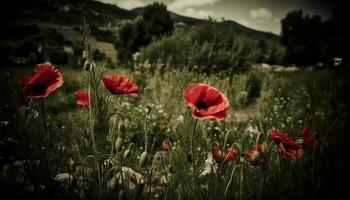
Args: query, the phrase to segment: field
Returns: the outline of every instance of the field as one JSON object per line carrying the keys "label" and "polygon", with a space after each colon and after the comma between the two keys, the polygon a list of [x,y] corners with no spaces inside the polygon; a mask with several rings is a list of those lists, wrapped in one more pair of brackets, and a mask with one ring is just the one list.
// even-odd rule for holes
{"label": "field", "polygon": [[[347,196],[349,173],[348,129],[349,119],[349,52],[350,42],[344,28],[346,16],[338,7],[327,6],[329,17],[308,13],[312,3],[321,10],[319,2],[300,2],[301,8],[293,11],[288,2],[272,2],[268,4],[240,1],[231,2],[225,1],[164,1],[152,3],[131,9],[119,7],[126,1],[98,0],[14,0],[4,9],[3,30],[0,34],[0,189],[1,199],[63,199],[120,200],[135,199],[189,200],[322,199],[342,199]],[[235,21],[237,16],[202,19],[177,13],[173,8],[180,4],[189,4],[186,10],[200,13],[198,9],[215,9],[216,17],[225,15],[224,7],[232,14],[238,8],[249,28]],[[279,34],[261,30],[280,30]],[[289,9],[277,9],[284,4]],[[133,5],[140,1],[127,1]]]}
{"label": "field", "polygon": [[[162,71],[160,67],[150,68],[142,63],[133,70],[123,68],[103,69],[103,75],[121,75],[136,82],[138,89],[138,97],[111,95],[99,79],[94,83],[89,81],[93,77],[99,77],[102,65],[98,64],[90,71],[79,69],[74,70],[64,66],[59,67],[64,79],[63,85],[43,100],[25,98],[18,84],[20,77],[24,75],[31,75],[33,67],[23,68],[6,67],[1,74],[1,167],[1,189],[4,194],[20,197],[44,198],[49,195],[58,199],[74,198],[101,199],[299,199],[325,197],[338,198],[340,194],[346,191],[340,183],[346,180],[348,173],[344,166],[344,159],[348,157],[347,146],[346,124],[348,119],[348,99],[346,90],[349,86],[348,72],[340,69],[300,69],[293,71],[271,71],[255,69],[232,76],[223,73],[207,75],[196,72],[191,72],[188,68]],[[205,83],[216,88],[228,97],[230,111],[222,121],[208,120],[195,120],[184,103],[183,94],[189,83]],[[308,126],[313,137],[311,145],[301,145],[302,154],[285,158],[271,136],[271,130],[276,130],[286,134],[294,141],[300,141],[302,129]],[[88,107],[78,107],[74,94],[78,90],[90,91],[93,96],[100,94]],[[232,159],[226,159],[228,152],[222,160],[212,159],[216,143],[223,153],[234,149],[237,155]],[[254,149],[254,144],[264,144],[263,156],[249,157],[247,153],[249,149]],[[264,158],[264,164],[256,161]],[[168,140],[168,146],[162,142]]]}

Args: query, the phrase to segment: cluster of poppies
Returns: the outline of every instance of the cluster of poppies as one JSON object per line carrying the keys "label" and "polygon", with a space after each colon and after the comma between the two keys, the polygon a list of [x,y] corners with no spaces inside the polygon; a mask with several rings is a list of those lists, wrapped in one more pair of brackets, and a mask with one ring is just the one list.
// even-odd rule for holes
{"label": "cluster of poppies", "polygon": [[[32,76],[23,76],[19,81],[20,86],[25,96],[31,98],[44,98],[48,96],[52,92],[61,87],[64,81],[63,77],[59,70],[50,63],[45,63],[41,64],[37,64],[32,72],[34,72]],[[115,75],[109,75],[102,78],[104,84],[111,94],[116,95],[129,95],[134,97],[138,95],[138,88],[136,84],[131,80],[129,80],[121,76]],[[86,92],[78,90],[75,94],[77,100],[77,104],[82,107],[85,107],[89,105],[89,94]]]}
{"label": "cluster of poppies", "polygon": [[[102,81],[106,88],[111,94],[116,95],[127,95],[135,97],[138,96],[138,88],[136,84],[133,81],[118,75],[110,75],[102,77]],[[89,105],[89,94],[86,92],[79,90],[74,93],[77,101],[77,105],[81,107],[85,107]]]}
{"label": "cluster of poppies", "polygon": [[[183,98],[186,105],[192,109],[192,115],[195,119],[200,120],[209,119],[219,121],[224,119],[228,111],[229,106],[229,102],[226,96],[218,90],[206,84],[200,83],[190,85],[184,90]],[[23,76],[19,82],[25,96],[31,98],[44,98],[61,86],[64,81],[62,75],[57,68],[48,63],[45,63],[36,65],[33,76]],[[314,142],[314,136],[310,131],[308,127],[304,127],[301,132],[301,136],[302,140],[294,141],[285,134],[275,130],[270,131],[270,137],[278,146],[278,153],[285,159],[296,159],[302,157],[302,147],[311,147]],[[102,77],[102,81],[107,90],[114,95],[127,95],[136,97],[138,94],[138,87],[133,81],[118,75],[111,75]],[[247,161],[253,165],[263,165],[267,162],[266,149],[266,144],[256,144],[251,149],[244,153]],[[221,151],[216,143],[214,144],[212,150],[214,160],[219,163],[223,164],[235,159],[238,154],[237,150],[230,148],[225,152]],[[82,91],[75,92],[77,106],[85,107],[89,106],[89,93]],[[169,143],[166,139],[162,144],[163,150],[169,151]],[[320,141],[316,142],[319,146]]]}

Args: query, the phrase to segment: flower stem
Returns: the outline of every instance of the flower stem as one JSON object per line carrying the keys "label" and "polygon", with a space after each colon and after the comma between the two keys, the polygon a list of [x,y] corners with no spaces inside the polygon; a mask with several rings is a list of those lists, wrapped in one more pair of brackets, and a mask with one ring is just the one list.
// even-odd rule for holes
{"label": "flower stem", "polygon": [[192,152],[192,167],[194,172],[196,172],[195,167],[195,136],[196,128],[198,123],[198,119],[195,120],[194,128],[192,134],[191,148]]}
{"label": "flower stem", "polygon": [[149,114],[146,114],[145,121],[145,152],[148,152],[148,118]]}
{"label": "flower stem", "polygon": [[90,125],[89,123],[90,129],[91,137],[93,149],[95,152],[96,154],[97,150],[96,145],[94,137],[94,130],[93,117],[91,101],[91,77],[89,73],[89,83],[88,87],[89,101],[89,117]]}
{"label": "flower stem", "polygon": [[40,99],[41,106],[42,116],[44,127],[45,134],[44,137],[44,143],[45,151],[46,151],[48,136],[49,138],[47,127],[46,119],[46,115],[44,107],[44,104],[42,99]]}
{"label": "flower stem", "polygon": [[47,152],[47,142],[49,137],[49,133],[47,127],[46,118],[46,114],[45,112],[43,99],[40,99],[41,109],[42,113],[42,117],[44,126],[44,139],[43,143],[44,151],[44,157],[46,165],[47,170],[48,182],[51,178],[51,177],[50,173],[48,157]]}

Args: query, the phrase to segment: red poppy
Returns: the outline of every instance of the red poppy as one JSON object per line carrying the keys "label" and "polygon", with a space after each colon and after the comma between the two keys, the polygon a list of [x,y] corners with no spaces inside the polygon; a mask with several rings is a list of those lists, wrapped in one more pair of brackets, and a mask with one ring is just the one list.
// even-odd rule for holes
{"label": "red poppy", "polygon": [[166,140],[163,140],[162,145],[163,151],[169,151],[169,143],[168,139],[164,139]]}
{"label": "red poppy", "polygon": [[185,104],[193,110],[192,114],[194,118],[199,119],[209,119],[220,120],[224,119],[228,110],[229,106],[229,102],[226,96],[217,89],[202,83],[197,84],[192,84],[185,89],[184,94],[184,98]]}
{"label": "red poppy", "polygon": [[40,64],[37,64],[34,69],[33,72],[34,72],[33,76],[24,76],[19,80],[19,84],[25,96],[31,98],[41,98],[46,97],[52,92],[58,88],[62,85],[64,81],[62,75],[57,68],[55,68],[52,64],[48,63],[44,63]]}
{"label": "red poppy", "polygon": [[[314,139],[314,135],[310,130],[308,126],[306,126],[302,129],[301,134],[301,135],[303,139],[303,145],[306,147],[312,147],[313,145]],[[319,139],[318,139],[315,145],[317,148],[321,144],[321,140]]]}
{"label": "red poppy", "polygon": [[292,140],[287,135],[277,131],[272,130],[270,133],[270,135],[272,139],[279,147],[278,151],[281,156],[285,159],[292,159],[301,158],[302,154],[302,149],[300,145]]}
{"label": "red poppy", "polygon": [[267,162],[266,158],[265,151],[266,146],[263,144],[257,144],[259,145],[254,145],[252,149],[248,150],[245,154],[249,163],[251,163],[253,165],[263,165]]}
{"label": "red poppy", "polygon": [[74,94],[76,98],[76,102],[78,106],[83,107],[85,107],[89,105],[89,94],[87,92],[81,91],[76,91]]}
{"label": "red poppy", "polygon": [[212,152],[214,160],[218,163],[225,163],[236,158],[238,154],[238,152],[234,149],[230,148],[225,152],[227,153],[223,153],[216,144],[215,145],[214,143]]}
{"label": "red poppy", "polygon": [[138,96],[138,88],[136,84],[131,80],[125,78],[121,76],[115,75],[110,75],[108,76],[104,76],[102,79],[103,82],[105,86],[112,94],[117,95],[127,95],[134,96],[134,97]]}

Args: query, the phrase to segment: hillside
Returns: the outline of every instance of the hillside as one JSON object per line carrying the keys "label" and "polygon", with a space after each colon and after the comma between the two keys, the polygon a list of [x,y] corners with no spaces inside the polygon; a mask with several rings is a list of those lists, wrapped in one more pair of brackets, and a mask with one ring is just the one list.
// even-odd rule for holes
{"label": "hillside", "polygon": [[[242,25],[234,21],[230,20],[226,20],[218,23],[220,24],[218,25],[228,28],[228,30],[230,30],[232,34],[240,34],[248,36],[257,39],[273,40],[275,41],[279,40],[279,36],[272,33],[265,32],[252,29]],[[172,19],[177,23],[183,23],[190,26],[196,25],[201,23],[205,23],[209,21],[207,20],[194,18],[180,15],[170,11]],[[132,10],[134,12],[139,15],[143,15],[142,14],[144,10],[144,7],[140,7]]]}
{"label": "hillside", "polygon": [[[119,20],[132,19],[143,14],[144,7],[127,10],[120,8],[116,5],[108,4],[92,0],[35,0],[31,1],[19,0],[14,0],[8,7],[4,7],[3,13],[9,13],[9,15],[4,15],[7,19],[8,22],[35,22],[35,21],[65,25],[81,25],[84,18],[85,18],[87,22],[97,27],[112,27],[118,24]],[[233,34],[243,34],[258,39],[271,39],[276,40],[280,37],[271,33],[259,31],[246,27],[232,20],[220,22],[220,24],[229,28]],[[184,16],[171,12],[171,15],[175,22],[180,23],[180,22],[185,24],[191,26],[201,23],[205,23],[207,20],[193,18]]]}
{"label": "hillside", "polygon": [[[116,62],[116,52],[113,46],[117,36],[117,28],[123,20],[131,20],[143,14],[144,7],[129,10],[123,9],[115,5],[103,3],[98,1],[90,0],[34,0],[30,1],[24,0],[13,0],[8,4],[0,8],[1,16],[4,26],[4,30],[0,34],[0,45],[11,55],[20,45],[25,46],[31,43],[32,47],[28,49],[37,49],[33,46],[51,46],[56,45],[57,49],[61,49],[68,45],[76,44],[81,38],[80,26],[82,25],[84,20],[91,25],[92,45],[101,51],[114,62]],[[234,21],[228,20],[217,23],[220,27],[224,27],[227,34],[239,35],[244,35],[254,39],[271,41],[276,42],[279,40],[279,36],[273,34],[255,30],[244,26]],[[208,22],[208,20],[192,18],[184,16],[171,12],[171,16],[175,23],[184,25],[189,27]],[[57,37],[62,37],[64,42],[62,44],[55,42],[54,36],[50,39],[41,40],[41,38],[50,36],[52,31]],[[25,51],[30,52],[27,48]]]}

